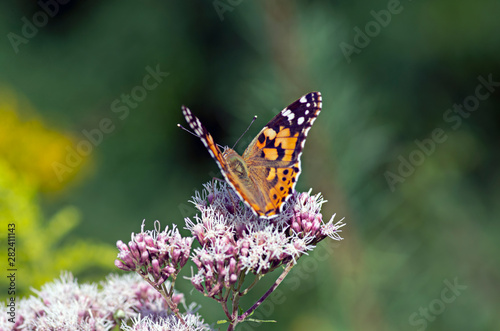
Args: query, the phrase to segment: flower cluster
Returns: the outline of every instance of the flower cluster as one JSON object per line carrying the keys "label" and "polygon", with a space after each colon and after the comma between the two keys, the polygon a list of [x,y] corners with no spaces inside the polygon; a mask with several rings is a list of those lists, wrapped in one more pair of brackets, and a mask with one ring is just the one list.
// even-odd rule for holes
{"label": "flower cluster", "polygon": [[[196,304],[186,307],[186,311],[182,316],[187,325],[180,327],[179,319],[171,313],[167,313],[166,303],[159,293],[146,283],[137,275],[132,273],[121,276],[111,275],[100,284],[100,288],[95,284],[79,284],[71,273],[63,273],[60,278],[42,286],[41,290],[35,292],[35,296],[20,300],[17,304],[16,319],[14,324],[8,321],[8,314],[0,314],[0,330],[102,330],[113,330],[121,323],[121,330],[154,330],[154,328],[140,327],[146,323],[154,324],[158,320],[170,321],[170,326],[179,325],[168,330],[185,330],[189,328],[193,330],[205,330],[210,329],[196,312]],[[183,294],[174,292],[173,298],[183,304]],[[132,329],[127,324],[134,324],[138,319],[144,323]]]}
{"label": "flower cluster", "polygon": [[167,226],[165,230],[161,232],[158,220],[155,224],[155,230],[144,231],[144,221],[139,234],[132,234],[131,242],[127,245],[121,241],[116,242],[119,250],[118,258],[115,261],[115,265],[122,270],[131,271],[135,271],[144,276],[149,275],[152,281],[156,286],[160,286],[170,277],[175,279],[180,270],[186,263],[189,258],[193,238],[189,237],[182,237],[174,224],[170,231]]}
{"label": "flower cluster", "polygon": [[302,236],[308,235],[313,238],[311,242],[314,245],[327,237],[327,236],[335,240],[342,240],[339,234],[339,229],[345,225],[342,220],[333,224],[335,213],[327,224],[323,223],[322,215],[320,212],[322,204],[326,202],[320,194],[310,196],[311,190],[308,193],[304,192],[296,195],[293,204],[291,205],[292,215],[290,219],[290,230]]}
{"label": "flower cluster", "polygon": [[272,220],[258,219],[247,206],[241,203],[236,195],[227,185],[214,183],[206,183],[202,193],[196,192],[192,202],[200,212],[202,216],[195,216],[194,221],[186,217],[186,227],[202,246],[195,249],[192,258],[199,272],[191,277],[192,284],[199,291],[210,297],[221,298],[224,288],[228,289],[250,272],[259,276],[263,275],[291,262],[295,264],[298,258],[314,248],[316,244],[327,236],[337,240],[342,239],[338,234],[343,225],[341,221],[333,225],[333,218],[325,225],[322,220],[321,206],[324,202],[320,194],[313,196],[309,193],[294,194],[286,204],[282,213]]}
{"label": "flower cluster", "polygon": [[[137,272],[164,298],[170,311],[176,314],[164,315],[154,314],[155,318],[136,317],[126,330],[139,330],[143,329],[158,330],[165,328],[175,330],[185,327],[194,330],[200,330],[206,327],[202,323],[197,329],[190,320],[198,320],[195,315],[179,315],[178,303],[182,301],[182,296],[176,297],[172,290],[178,274],[190,256],[199,271],[189,278],[193,286],[206,296],[214,299],[220,303],[228,319],[229,325],[228,330],[232,330],[240,323],[246,320],[265,299],[277,288],[300,257],[315,248],[316,244],[327,237],[341,241],[340,232],[343,225],[342,220],[334,224],[334,216],[325,225],[321,211],[321,206],[325,201],[320,194],[311,195],[311,191],[304,193],[294,193],[284,205],[280,214],[271,219],[260,219],[242,202],[237,194],[225,183],[211,182],[204,185],[204,190],[197,192],[191,201],[200,212],[193,220],[185,218],[186,227],[191,233],[191,237],[183,238],[176,227],[160,232],[159,222],[155,222],[155,231],[145,231],[143,222],[140,234],[132,234],[132,239],[128,245],[118,240],[119,253],[115,265],[121,269]],[[252,307],[240,314],[238,302],[257,282],[261,277],[282,266],[283,271],[276,281]],[[243,288],[247,274],[255,277],[250,287]],[[191,246],[195,238],[201,245],[190,254]],[[162,307],[152,306],[151,311],[160,311]],[[167,279],[171,280],[170,285],[165,285]]]}
{"label": "flower cluster", "polygon": [[208,325],[204,324],[200,319],[198,315],[189,314],[184,317],[187,325],[183,325],[180,321],[173,316],[164,317],[158,316],[152,318],[150,316],[134,318],[131,326],[122,326],[122,331],[162,331],[166,330],[173,331],[198,331],[211,330]]}

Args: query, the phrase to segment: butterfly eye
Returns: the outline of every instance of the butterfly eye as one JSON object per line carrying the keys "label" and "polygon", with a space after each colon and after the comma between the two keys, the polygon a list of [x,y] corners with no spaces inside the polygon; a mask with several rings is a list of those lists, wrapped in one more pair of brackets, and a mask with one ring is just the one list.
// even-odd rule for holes
{"label": "butterfly eye", "polygon": [[240,156],[235,154],[230,154],[227,160],[230,168],[237,176],[241,178],[244,177],[248,177],[248,171],[246,165],[244,161]]}

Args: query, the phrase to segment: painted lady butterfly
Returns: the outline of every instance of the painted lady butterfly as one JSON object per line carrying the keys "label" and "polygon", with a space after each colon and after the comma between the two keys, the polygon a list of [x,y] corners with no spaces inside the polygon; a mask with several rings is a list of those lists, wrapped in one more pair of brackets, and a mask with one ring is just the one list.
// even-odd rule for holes
{"label": "painted lady butterfly", "polygon": [[300,158],[308,132],[321,110],[322,98],[320,92],[312,92],[297,100],[277,114],[261,131],[252,141],[241,156],[231,148],[225,147],[222,153],[213,138],[197,117],[195,117],[187,107],[182,106],[183,115],[191,128],[207,148],[210,154],[214,158],[226,180],[240,197],[253,211],[255,215],[264,218],[273,218],[281,212],[285,202],[292,194],[301,171]]}

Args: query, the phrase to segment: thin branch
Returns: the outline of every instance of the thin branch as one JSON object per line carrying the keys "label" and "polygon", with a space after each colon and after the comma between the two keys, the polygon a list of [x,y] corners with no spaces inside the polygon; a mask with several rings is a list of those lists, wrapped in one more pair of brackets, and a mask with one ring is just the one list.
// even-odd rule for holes
{"label": "thin branch", "polygon": [[244,282],[245,277],[245,273],[241,273],[239,277],[239,279],[236,288],[233,288],[232,307],[232,312],[230,320],[230,324],[228,328],[228,331],[232,330],[235,328],[239,321],[238,320],[238,311],[239,297],[240,290]]}
{"label": "thin branch", "polygon": [[239,293],[240,296],[244,296],[245,295],[256,285],[259,280],[263,278],[263,275],[256,275],[253,282],[242,292]]}
{"label": "thin branch", "polygon": [[227,305],[227,300],[223,301],[220,301],[222,307],[229,321],[231,320],[231,314],[229,312]]}
{"label": "thin branch", "polygon": [[294,266],[294,262],[292,259],[287,265],[282,273],[268,291],[253,305],[250,309],[240,316],[238,317],[238,321],[236,322],[241,322],[245,320],[255,309],[259,307],[266,298],[277,288],[287,275],[293,267]]}
{"label": "thin branch", "polygon": [[[167,291],[165,287],[163,287],[164,284],[160,285],[160,287],[157,286],[146,276],[141,275],[146,282],[147,282],[154,288],[159,292],[166,301],[168,306],[171,310],[181,322],[185,327],[186,323],[179,312],[179,309],[177,308],[177,304],[173,302],[169,296],[167,295],[168,289]],[[172,287],[172,291],[173,293],[173,289]]]}

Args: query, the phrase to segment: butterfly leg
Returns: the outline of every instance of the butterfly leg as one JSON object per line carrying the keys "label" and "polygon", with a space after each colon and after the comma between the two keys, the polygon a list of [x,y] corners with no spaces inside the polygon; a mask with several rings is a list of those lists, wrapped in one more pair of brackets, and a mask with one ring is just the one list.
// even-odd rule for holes
{"label": "butterfly leg", "polygon": [[[233,196],[228,185],[226,185],[226,189],[229,197],[232,203],[233,209],[233,214],[235,210],[236,211],[238,204],[237,206],[237,202],[234,201]],[[226,184],[228,183],[224,180],[216,177],[212,177],[212,182],[214,189],[214,197],[215,195],[215,185],[214,187],[215,181],[218,181],[222,183],[222,184]]]}
{"label": "butterfly leg", "polygon": [[[220,182],[221,184],[221,185],[226,183],[226,181],[217,177],[212,177],[212,182],[213,194],[215,198],[216,193],[216,189],[215,182]],[[231,199],[231,195],[229,193],[229,195]]]}

